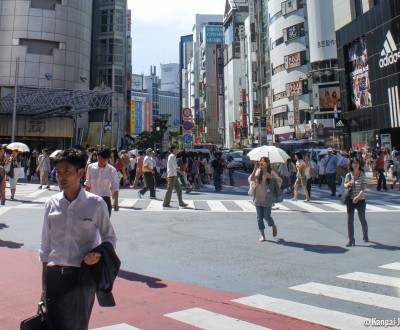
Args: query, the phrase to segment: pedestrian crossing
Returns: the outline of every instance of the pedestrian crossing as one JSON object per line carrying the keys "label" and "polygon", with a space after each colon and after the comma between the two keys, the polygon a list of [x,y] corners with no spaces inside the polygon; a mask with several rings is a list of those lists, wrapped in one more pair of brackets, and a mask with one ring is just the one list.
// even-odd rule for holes
{"label": "pedestrian crossing", "polygon": [[[363,315],[364,309],[358,306],[370,306],[381,309],[398,312],[400,308],[400,298],[361,290],[356,290],[338,286],[328,285],[321,283],[311,282],[287,288],[305,295],[317,295],[326,297],[330,299],[345,301],[354,305],[358,315],[310,304],[258,294],[243,297],[231,300],[230,303],[224,303],[224,312],[214,312],[212,307],[204,308],[196,306],[164,314],[164,316],[187,325],[202,329],[215,330],[229,329],[234,330],[249,330],[274,329],[276,324],[273,320],[280,317],[295,319],[313,323],[328,328],[351,330],[382,325],[381,320],[375,315]],[[360,272],[349,273],[337,276],[337,278],[351,282],[360,282],[370,284],[400,288],[400,277],[398,277],[400,269],[400,262],[377,267],[392,272],[391,276]],[[246,313],[242,314],[243,310],[275,313],[273,318],[270,314],[252,319]],[[125,327],[126,323],[102,328],[96,330],[118,330],[139,329],[132,327]],[[394,316],[391,320],[395,326],[400,326],[400,319]],[[240,309],[240,317],[235,317],[239,311]]]}
{"label": "pedestrian crossing", "polygon": [[[251,200],[184,200],[189,205],[186,207],[179,207],[176,200],[171,202],[171,208],[164,208],[162,200],[120,198],[119,203],[120,211],[125,212],[139,211],[154,212],[193,212],[234,213],[238,212],[245,213],[255,213],[256,211],[254,204]],[[298,212],[307,213],[319,213],[323,212],[334,213],[342,213],[346,212],[346,206],[338,203],[337,201],[322,201],[314,200],[309,202],[285,200],[281,203],[276,203],[273,208],[273,212],[280,213],[294,213]],[[34,197],[18,200],[19,204],[9,203],[0,208],[0,215],[6,213],[11,209],[36,209],[43,208],[44,204],[52,197],[36,195]],[[400,211],[400,204],[390,202],[382,205],[380,200],[368,200],[367,205],[367,212],[396,212]]]}

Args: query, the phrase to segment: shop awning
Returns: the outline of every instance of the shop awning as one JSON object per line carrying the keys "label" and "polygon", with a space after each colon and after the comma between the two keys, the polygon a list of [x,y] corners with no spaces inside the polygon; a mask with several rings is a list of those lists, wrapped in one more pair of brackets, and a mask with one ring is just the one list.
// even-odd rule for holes
{"label": "shop awning", "polygon": [[[60,116],[74,116],[78,114],[95,110],[102,110],[107,109],[111,104],[111,98],[113,93],[110,88],[97,88],[94,90],[76,90],[54,89],[26,87],[18,87],[17,98],[17,115],[28,115],[37,117]],[[14,91],[0,99],[0,114],[12,114],[14,103]]]}

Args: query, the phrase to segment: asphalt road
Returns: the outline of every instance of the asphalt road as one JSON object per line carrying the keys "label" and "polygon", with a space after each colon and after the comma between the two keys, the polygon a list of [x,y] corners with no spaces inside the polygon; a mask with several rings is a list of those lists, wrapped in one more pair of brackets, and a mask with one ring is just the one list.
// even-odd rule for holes
{"label": "asphalt road", "polygon": [[[287,198],[282,204],[283,208],[273,211],[273,217],[278,228],[277,238],[272,238],[271,231],[267,228],[267,242],[258,243],[259,234],[255,212],[241,208],[241,203],[250,201],[245,184],[248,174],[237,172],[236,176],[238,184],[234,187],[225,187],[222,193],[214,193],[210,185],[183,197],[185,201],[189,201],[192,207],[187,209],[178,208],[176,197],[173,193],[173,209],[164,209],[157,204],[161,204],[165,189],[158,189],[157,196],[161,200],[151,202],[147,199],[137,200],[136,190],[125,189],[120,192],[120,203],[128,205],[117,212],[113,212],[112,219],[118,238],[117,249],[122,262],[122,270],[174,282],[233,293],[241,296],[264,295],[351,314],[384,319],[390,319],[399,317],[399,309],[347,301],[353,293],[345,291],[340,298],[328,297],[324,294],[312,294],[307,287],[292,287],[315,283],[372,293],[400,299],[399,271],[379,267],[400,261],[399,222],[400,207],[396,208],[400,193],[396,191],[377,193],[372,186],[367,193],[367,199],[374,210],[367,211],[370,242],[364,244],[358,219],[355,220],[356,247],[345,248],[347,241],[346,213],[340,210],[338,199],[332,199],[326,189],[313,188],[314,200],[308,211],[304,202],[291,203]],[[16,202],[7,201],[8,210],[0,208],[0,221],[2,225],[0,232],[1,246],[12,248],[17,247],[36,252],[39,245],[43,212],[42,206],[45,200],[57,191],[36,192],[36,186],[18,185]],[[337,277],[354,271],[397,278],[397,284],[379,284]]]}

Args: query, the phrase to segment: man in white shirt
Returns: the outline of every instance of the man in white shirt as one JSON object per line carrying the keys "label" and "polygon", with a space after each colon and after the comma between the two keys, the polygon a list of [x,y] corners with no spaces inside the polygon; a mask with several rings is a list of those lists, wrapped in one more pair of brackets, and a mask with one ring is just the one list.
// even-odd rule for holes
{"label": "man in white shirt", "polygon": [[171,153],[168,158],[167,165],[167,191],[165,195],[163,203],[163,207],[171,207],[170,203],[173,189],[176,191],[178,198],[179,202],[179,206],[186,207],[188,204],[185,203],[182,198],[182,191],[180,182],[176,173],[180,173],[182,175],[186,175],[186,173],[182,172],[178,166],[176,156],[178,152],[178,149],[176,145],[171,145]]}
{"label": "man in white shirt", "polygon": [[65,330],[70,329],[87,329],[94,300],[96,286],[94,281],[82,281],[80,274],[83,263],[89,266],[96,264],[101,259],[101,254],[90,251],[101,243],[109,242],[114,248],[117,240],[109,216],[105,202],[98,196],[84,190],[81,186],[80,182],[85,172],[86,159],[83,153],[74,149],[67,149],[58,154],[54,160],[56,168],[56,174],[61,192],[53,196],[45,205],[45,211],[40,250],[40,260],[43,264],[42,284],[43,288],[42,296],[44,300],[47,313],[47,323],[49,329]]}
{"label": "man in white shirt", "polygon": [[85,185],[86,191],[89,191],[103,198],[107,205],[110,216],[111,214],[111,196],[114,200],[114,210],[117,211],[119,210],[118,200],[119,194],[119,180],[120,182],[119,174],[113,166],[109,165],[108,161],[111,155],[111,150],[107,147],[102,147],[98,153],[98,162],[90,164],[87,168]]}
{"label": "man in white shirt", "polygon": [[150,198],[152,199],[156,199],[155,187],[154,172],[155,174],[154,167],[153,156],[155,155],[154,151],[150,148],[149,147],[146,151],[146,157],[144,158],[142,172],[143,170],[144,175],[144,179],[145,185],[143,188],[138,191],[138,197],[141,198],[149,189],[150,191]]}

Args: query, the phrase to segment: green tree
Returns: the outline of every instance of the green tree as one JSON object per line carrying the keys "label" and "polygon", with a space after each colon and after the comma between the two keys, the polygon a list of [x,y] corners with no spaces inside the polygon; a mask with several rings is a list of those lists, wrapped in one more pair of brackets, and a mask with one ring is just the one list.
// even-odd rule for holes
{"label": "green tree", "polygon": [[182,136],[178,130],[169,130],[169,139],[171,146],[172,144],[176,145],[181,149],[183,148],[182,137]]}

